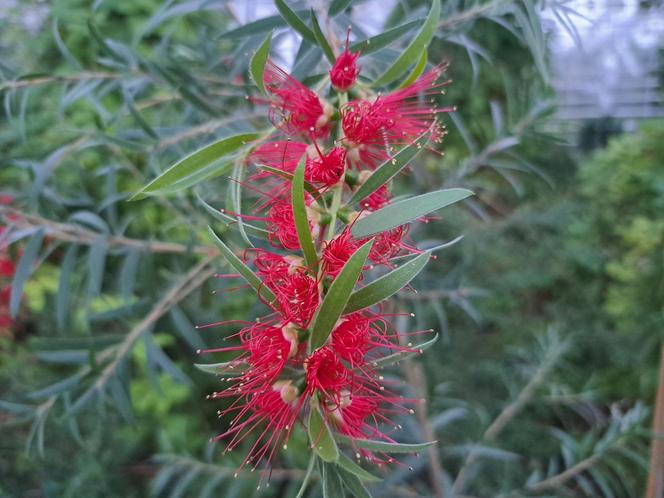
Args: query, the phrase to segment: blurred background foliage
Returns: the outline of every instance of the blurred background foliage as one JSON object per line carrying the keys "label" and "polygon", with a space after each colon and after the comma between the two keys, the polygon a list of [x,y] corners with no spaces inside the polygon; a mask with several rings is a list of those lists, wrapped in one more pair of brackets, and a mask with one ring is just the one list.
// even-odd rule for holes
{"label": "blurred background foliage", "polygon": [[[216,266],[203,229],[211,222],[196,195],[219,207],[234,194],[223,175],[174,194],[131,203],[127,198],[175,160],[212,139],[265,125],[265,117],[243,99],[253,89],[246,74],[248,55],[273,28],[284,52],[296,47],[295,73],[300,77],[324,72],[319,49],[304,41],[298,46],[279,17],[235,31],[242,2],[212,1],[59,1],[10,3],[0,16],[0,90],[5,116],[0,124],[2,219],[6,256],[17,264],[15,276],[0,282],[12,295],[0,312],[16,307],[17,317],[0,332],[0,495],[11,497],[273,496],[294,497],[306,463],[306,438],[298,436],[276,460],[271,486],[256,491],[256,476],[246,473],[232,479],[242,455],[225,455],[207,443],[221,425],[205,395],[215,389],[219,380],[195,369],[197,347],[216,344],[230,328],[196,329],[193,325],[249,316],[256,304],[250,293],[223,292],[228,284],[212,279]],[[447,1],[429,57],[432,63],[450,59],[453,83],[441,101],[459,109],[448,116],[444,155],[429,154],[398,187],[402,191],[464,185],[478,192],[477,200],[444,213],[443,219],[411,233],[417,241],[449,240],[464,233],[464,241],[444,251],[416,280],[417,293],[403,293],[397,306],[415,312],[417,328],[436,328],[442,339],[416,362],[403,365],[401,373],[417,396],[428,393],[427,411],[403,421],[403,441],[440,440],[437,449],[404,460],[371,489],[381,496],[518,496],[629,497],[642,495],[646,475],[651,407],[655,394],[664,297],[664,125],[646,122],[636,133],[612,138],[605,149],[573,148],[546,128],[554,109],[539,2],[515,0]],[[365,38],[363,25],[351,15],[366,2],[333,2],[343,8],[330,23],[340,39],[349,22],[357,39]],[[386,29],[424,16],[429,2],[403,0],[387,15]],[[364,58],[367,74],[398,52],[387,47]],[[568,1],[548,2],[560,15],[570,15]],[[323,18],[328,2],[311,2]]]}

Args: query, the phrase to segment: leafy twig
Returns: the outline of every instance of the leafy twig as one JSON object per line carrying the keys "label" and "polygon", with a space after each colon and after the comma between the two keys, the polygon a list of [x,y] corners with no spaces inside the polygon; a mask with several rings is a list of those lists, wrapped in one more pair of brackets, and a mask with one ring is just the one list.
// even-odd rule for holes
{"label": "leafy twig", "polygon": [[[91,245],[99,238],[99,233],[76,224],[66,223],[61,223],[36,215],[27,214],[17,209],[6,206],[0,206],[0,216],[6,218],[6,223],[21,229],[34,229],[45,228],[48,237],[65,242],[71,242],[86,245]],[[110,236],[107,240],[108,247],[130,247],[154,253],[179,254],[194,253],[194,254],[213,255],[217,253],[216,249],[211,246],[191,246],[172,242],[154,241],[148,241],[120,236]]]}
{"label": "leafy twig", "polygon": [[[506,406],[494,420],[486,430],[480,440],[480,443],[494,441],[502,431],[508,423],[514,419],[534,396],[537,390],[544,381],[566,348],[562,345],[557,345],[553,347],[552,351],[548,354],[531,379],[524,387],[519,394],[516,399]],[[478,459],[478,452],[471,450],[468,454],[454,482],[452,489],[455,495],[462,492],[467,480],[467,475],[470,468]]]}

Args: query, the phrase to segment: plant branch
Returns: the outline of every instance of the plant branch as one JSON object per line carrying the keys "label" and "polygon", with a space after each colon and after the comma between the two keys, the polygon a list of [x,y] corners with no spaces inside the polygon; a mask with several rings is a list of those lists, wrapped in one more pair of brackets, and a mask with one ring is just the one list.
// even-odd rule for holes
{"label": "plant branch", "polygon": [[[107,356],[112,356],[111,362],[106,366],[99,377],[95,382],[94,387],[100,392],[120,363],[132,349],[135,343],[142,334],[172,307],[196,289],[214,274],[214,269],[210,264],[216,256],[208,256],[196,265],[175,284],[154,306],[145,318],[133,327],[119,346],[108,351]],[[104,360],[101,354],[98,359]]]}
{"label": "plant branch", "polygon": [[558,488],[574,477],[590,468],[601,458],[602,454],[595,454],[581,461],[570,468],[554,476],[527,487],[528,491],[533,492],[541,492],[547,490],[547,489]]}
{"label": "plant branch", "polygon": [[48,76],[29,79],[9,81],[0,84],[0,92],[4,91],[53,83],[64,83],[85,81],[94,80],[100,80],[119,79],[125,76],[125,74],[105,72],[85,72],[76,75],[58,76]]}
{"label": "plant branch", "polygon": [[[556,348],[553,353],[547,356],[537,370],[531,379],[524,387],[515,400],[508,404],[493,421],[483,434],[479,442],[481,443],[494,441],[502,431],[521,411],[534,396],[537,390],[544,381],[562,353],[562,348]],[[463,491],[463,487],[466,485],[467,477],[470,468],[477,461],[478,455],[476,451],[470,450],[454,482],[452,489],[455,496]]]}
{"label": "plant branch", "polygon": [[[39,216],[25,213],[20,210],[6,206],[0,206],[0,218],[4,218],[4,223],[22,229],[32,229],[45,228],[48,237],[65,242],[71,242],[84,245],[92,245],[101,233],[84,228],[80,225],[68,223],[62,223]],[[211,246],[191,246],[177,243],[158,241],[148,241],[120,236],[108,236],[107,241],[108,247],[130,247],[154,253],[179,254],[193,253],[211,256],[217,254],[217,250]]]}

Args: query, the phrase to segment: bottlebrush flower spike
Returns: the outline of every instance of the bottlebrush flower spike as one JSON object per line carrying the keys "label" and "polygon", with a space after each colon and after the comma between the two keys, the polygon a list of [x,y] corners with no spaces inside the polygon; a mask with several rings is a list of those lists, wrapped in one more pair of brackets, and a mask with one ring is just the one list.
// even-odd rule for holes
{"label": "bottlebrush flower spike", "polygon": [[[257,197],[251,216],[236,214],[234,218],[264,224],[252,227],[252,235],[264,233],[271,249],[255,248],[245,251],[243,261],[224,252],[232,266],[258,291],[260,301],[269,308],[268,314],[254,322],[244,322],[241,330],[228,338],[233,344],[204,352],[236,356],[218,369],[226,388],[209,397],[227,401],[219,416],[229,424],[227,430],[214,439],[225,442],[228,452],[250,437],[252,442],[243,464],[256,468],[262,460],[269,463],[279,447],[285,447],[297,423],[323,424],[318,435],[309,427],[312,449],[328,463],[339,450],[332,440],[332,451],[327,453],[319,445],[324,433],[333,439],[338,434],[348,437],[353,454],[378,463],[393,462],[391,456],[362,449],[358,439],[374,439],[394,445],[393,434],[400,426],[395,418],[413,413],[411,406],[420,401],[406,398],[398,381],[380,376],[381,364],[422,351],[405,337],[425,332],[396,332],[381,302],[371,302],[372,296],[391,295],[400,289],[391,288],[408,274],[399,267],[397,276],[366,282],[364,272],[378,265],[394,268],[395,257],[422,253],[408,238],[410,223],[357,239],[351,234],[356,220],[373,214],[391,203],[390,181],[380,186],[374,184],[358,205],[351,205],[353,191],[369,180],[377,165],[393,157],[396,146],[410,145],[425,132],[434,143],[443,136],[436,115],[450,110],[431,101],[448,82],[439,80],[446,66],[435,67],[409,86],[384,95],[369,96],[370,87],[360,89],[363,98],[346,103],[346,92],[357,83],[359,53],[350,53],[349,38],[322,85],[338,94],[325,100],[269,61],[264,62],[263,81],[270,105],[269,116],[278,131],[256,141],[239,160],[253,170],[242,185]],[[360,248],[372,238],[371,250]],[[296,168],[304,161],[304,175]],[[407,271],[424,261],[421,257]],[[370,293],[361,288],[372,285]],[[367,258],[358,262],[358,254]]]}
{"label": "bottlebrush flower spike", "polygon": [[357,65],[357,59],[361,56],[359,52],[353,53],[349,51],[349,46],[350,28],[347,35],[345,49],[337,58],[329,72],[331,83],[335,89],[342,92],[346,92],[354,86],[360,70]]}

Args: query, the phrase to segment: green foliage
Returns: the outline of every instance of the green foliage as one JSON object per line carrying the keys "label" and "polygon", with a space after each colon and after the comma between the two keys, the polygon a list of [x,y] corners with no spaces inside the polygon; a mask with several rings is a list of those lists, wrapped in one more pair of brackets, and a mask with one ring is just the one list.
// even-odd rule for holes
{"label": "green foliage", "polygon": [[606,278],[604,293],[604,307],[623,333],[646,338],[661,337],[659,330],[664,322],[664,220],[661,214],[664,209],[664,171],[660,162],[664,154],[664,128],[660,126],[646,126],[638,134],[613,139],[605,150],[598,153],[580,170],[581,192],[588,210],[575,228],[577,235],[589,239],[594,247],[601,248],[603,272]]}

